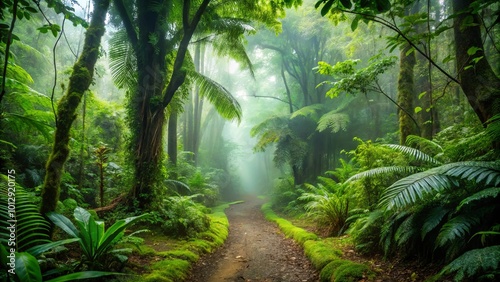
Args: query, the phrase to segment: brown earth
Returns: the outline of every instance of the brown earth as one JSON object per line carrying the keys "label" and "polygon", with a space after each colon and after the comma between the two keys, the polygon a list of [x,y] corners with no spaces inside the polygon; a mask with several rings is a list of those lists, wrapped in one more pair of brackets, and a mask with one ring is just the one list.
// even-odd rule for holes
{"label": "brown earth", "polygon": [[203,257],[194,265],[190,277],[185,281],[200,282],[230,282],[234,281],[269,282],[309,282],[318,281],[318,273],[305,256],[301,247],[291,239],[286,239],[276,225],[265,220],[260,210],[263,200],[251,197],[241,204],[233,205],[226,210],[230,225],[228,238],[223,246],[213,253]]}

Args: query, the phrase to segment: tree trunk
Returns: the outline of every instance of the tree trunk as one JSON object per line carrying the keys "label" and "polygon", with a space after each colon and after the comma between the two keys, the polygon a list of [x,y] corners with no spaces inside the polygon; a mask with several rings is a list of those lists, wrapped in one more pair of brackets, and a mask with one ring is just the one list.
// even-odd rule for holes
{"label": "tree trunk", "polygon": [[500,112],[500,80],[493,71],[485,55],[481,34],[481,23],[477,14],[472,13],[469,7],[471,2],[467,0],[453,0],[453,11],[455,15],[453,28],[455,38],[454,42],[458,69],[459,79],[462,89],[469,103],[482,123],[486,121],[496,114]]}
{"label": "tree trunk", "polygon": [[[414,51],[407,55],[408,51],[412,48],[407,44],[400,50],[400,69],[398,83],[398,94],[397,101],[400,106],[408,112],[413,112],[413,105],[412,101],[414,96],[414,79],[415,53]],[[398,109],[399,122],[400,144],[404,144],[408,135],[415,134],[415,129],[411,118],[404,110]]]}
{"label": "tree trunk", "polygon": [[178,113],[173,111],[170,115],[168,121],[168,140],[167,151],[169,158],[170,163],[174,166],[178,165],[177,164],[177,123],[178,117]]}
{"label": "tree trunk", "polygon": [[85,40],[83,50],[78,60],[75,64],[69,80],[69,86],[65,94],[58,103],[57,118],[53,148],[46,165],[46,174],[42,191],[42,201],[40,210],[42,214],[55,210],[59,199],[61,178],[63,171],[65,162],[67,161],[70,151],[69,147],[70,131],[72,124],[76,117],[76,111],[84,93],[89,87],[93,78],[95,64],[98,58],[100,42],[105,30],[104,24],[110,0],[94,0],[94,9],[91,21],[85,35]]}

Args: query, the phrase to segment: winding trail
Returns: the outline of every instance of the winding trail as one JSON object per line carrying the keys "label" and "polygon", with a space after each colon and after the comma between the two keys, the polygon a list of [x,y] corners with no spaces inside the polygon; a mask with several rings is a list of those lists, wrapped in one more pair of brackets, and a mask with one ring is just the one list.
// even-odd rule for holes
{"label": "winding trail", "polygon": [[265,202],[255,197],[248,197],[244,203],[233,205],[226,210],[230,225],[228,238],[223,246],[215,252],[202,257],[193,267],[191,275],[186,281],[199,282],[228,282],[237,281],[266,282],[313,282],[318,281],[318,275],[314,268],[305,256],[301,247],[296,244],[293,240],[285,238],[279,229],[274,224],[266,221],[259,207]]}

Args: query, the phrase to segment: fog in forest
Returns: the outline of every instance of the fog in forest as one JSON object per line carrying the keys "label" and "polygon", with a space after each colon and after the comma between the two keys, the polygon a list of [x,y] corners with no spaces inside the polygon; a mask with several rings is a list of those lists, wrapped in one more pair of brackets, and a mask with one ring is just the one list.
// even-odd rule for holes
{"label": "fog in forest", "polygon": [[[11,0],[0,3],[0,55],[1,59],[0,128],[0,252],[7,269],[0,272],[1,281],[23,281],[22,274],[31,273],[34,281],[68,281],[79,278],[109,276],[112,281],[125,281],[116,272],[133,274],[145,281],[189,281],[190,272],[200,265],[215,269],[202,255],[215,252],[227,240],[234,215],[259,214],[258,222],[237,222],[238,227],[272,223],[299,246],[286,249],[296,272],[303,259],[309,263],[304,273],[311,273],[311,281],[499,281],[500,250],[498,213],[500,208],[500,28],[498,0],[431,0],[427,1],[373,0],[301,0],[236,1],[192,0],[124,1],[120,0],[34,1]],[[238,253],[232,259],[240,276],[242,263],[254,261]],[[280,279],[295,272],[280,266]]]}

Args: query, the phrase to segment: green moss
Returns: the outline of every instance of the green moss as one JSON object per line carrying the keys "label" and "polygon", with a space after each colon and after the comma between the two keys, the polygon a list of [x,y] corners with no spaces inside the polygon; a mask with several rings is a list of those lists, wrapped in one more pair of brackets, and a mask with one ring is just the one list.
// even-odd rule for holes
{"label": "green moss", "polygon": [[316,269],[320,270],[333,260],[338,260],[342,253],[340,250],[332,248],[332,246],[322,241],[313,241],[312,240],[304,242],[304,249],[306,256],[310,259],[311,263],[315,266]]}
{"label": "green moss", "polygon": [[[153,272],[145,277],[146,281],[181,281],[185,279],[190,268],[190,264],[188,261],[180,259],[167,259],[169,260],[164,260],[156,263],[152,266]],[[172,280],[155,280],[151,278],[153,277],[157,278],[160,273],[160,277],[168,279]]]}
{"label": "green moss", "polygon": [[373,273],[368,266],[363,264],[346,261],[349,262],[341,265],[334,271],[330,281],[335,282],[356,282],[364,278],[364,277],[373,275]]}
{"label": "green moss", "polygon": [[183,249],[185,250],[174,250],[170,251],[162,252],[160,254],[170,258],[176,258],[184,260],[191,262],[195,262],[199,259],[199,255],[189,250]]}
{"label": "green moss", "polygon": [[289,221],[284,219],[277,216],[271,208],[271,203],[265,203],[261,208],[262,212],[263,212],[266,219],[273,222],[277,223],[279,227],[287,237],[293,238],[297,242],[302,245],[307,241],[312,240],[317,240],[318,238],[316,234],[307,231],[301,228],[295,226]]}
{"label": "green moss", "polygon": [[339,260],[334,260],[329,263],[324,267],[323,268],[320,273],[320,281],[323,282],[329,282],[334,272],[341,266],[347,263],[351,263],[349,261],[338,259]]}

